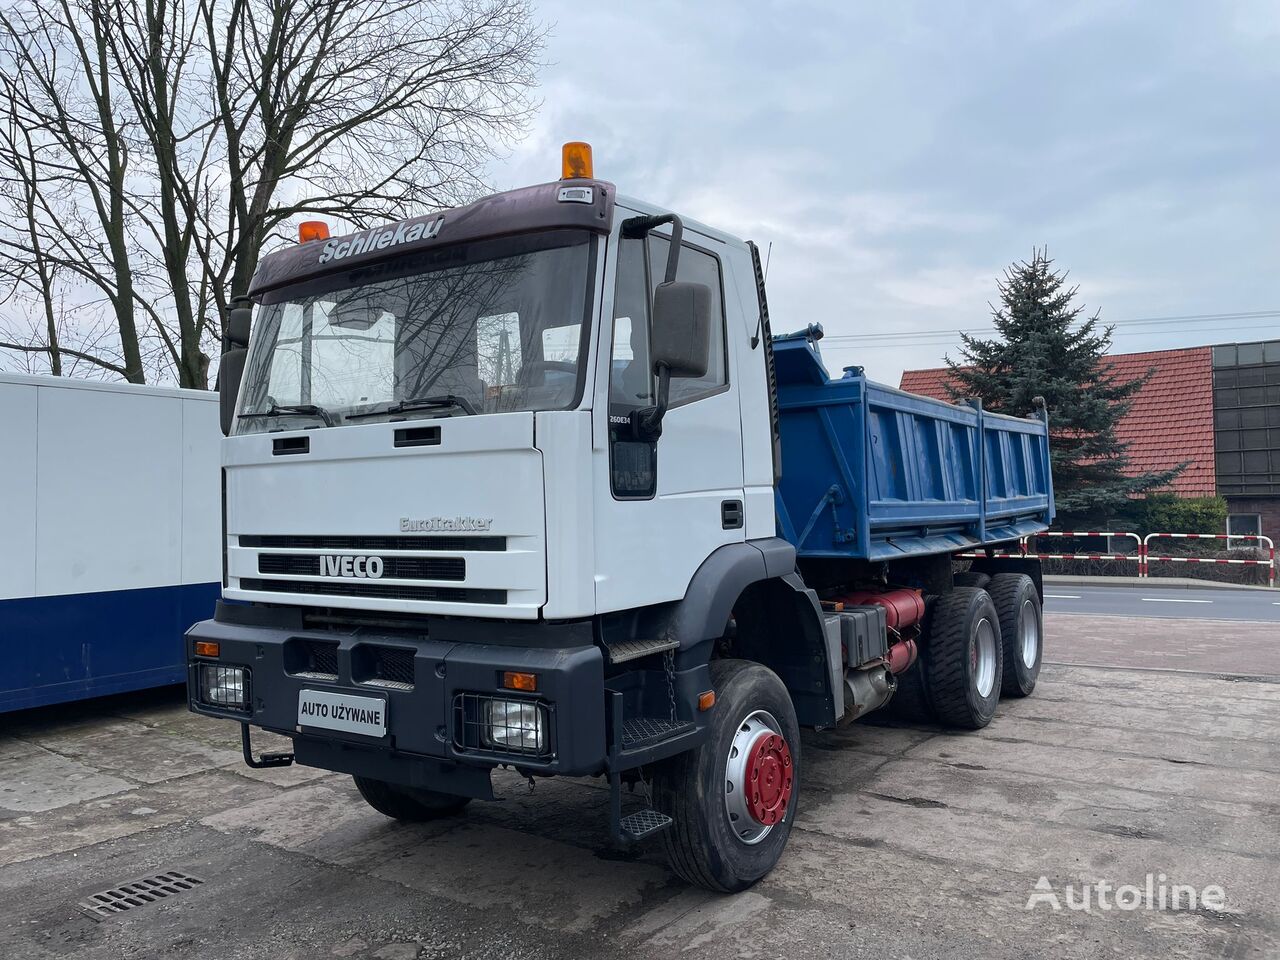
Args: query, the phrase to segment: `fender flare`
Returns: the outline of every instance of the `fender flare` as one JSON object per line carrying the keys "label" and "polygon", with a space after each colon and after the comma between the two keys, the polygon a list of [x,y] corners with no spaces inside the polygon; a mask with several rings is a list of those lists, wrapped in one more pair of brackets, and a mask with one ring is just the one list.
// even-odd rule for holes
{"label": "fender flare", "polygon": [[669,619],[666,631],[668,636],[679,641],[682,651],[706,641],[720,638],[732,614],[734,603],[746,588],[755,583],[794,574],[796,567],[796,552],[794,546],[787,541],[777,537],[724,545],[714,550],[693,574],[683,599],[678,601]]}
{"label": "fender flare", "polygon": [[678,658],[683,667],[704,666],[711,660],[713,642],[723,636],[739,599],[752,585],[763,584],[776,591],[775,600],[792,600],[791,623],[799,627],[784,643],[775,635],[763,643],[749,644],[742,638],[741,655],[772,669],[788,685],[801,725],[822,728],[834,724],[844,710],[843,671],[838,635],[829,637],[818,597],[797,571],[795,546],[779,537],[723,546],[714,551],[696,571],[682,600],[671,610],[663,633],[679,643]]}

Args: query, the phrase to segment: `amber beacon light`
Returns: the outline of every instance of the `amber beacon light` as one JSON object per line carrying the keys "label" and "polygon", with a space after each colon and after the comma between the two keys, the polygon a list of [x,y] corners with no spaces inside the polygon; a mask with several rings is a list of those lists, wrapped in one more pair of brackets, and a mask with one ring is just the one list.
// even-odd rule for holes
{"label": "amber beacon light", "polygon": [[303,243],[315,240],[323,240],[328,239],[330,235],[328,225],[323,221],[310,220],[301,222],[299,226],[299,241]]}
{"label": "amber beacon light", "polygon": [[592,150],[588,143],[577,141],[565,143],[562,148],[562,174],[561,179],[589,179],[593,177]]}

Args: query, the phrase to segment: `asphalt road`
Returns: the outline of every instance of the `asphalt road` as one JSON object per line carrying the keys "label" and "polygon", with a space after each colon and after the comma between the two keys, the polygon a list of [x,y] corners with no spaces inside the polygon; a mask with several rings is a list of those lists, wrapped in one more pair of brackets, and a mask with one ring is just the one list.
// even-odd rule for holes
{"label": "asphalt road", "polygon": [[1149,618],[1280,622],[1280,590],[1185,589],[1150,586],[1075,586],[1047,583],[1045,589],[1045,611],[1054,614],[1078,614]]}

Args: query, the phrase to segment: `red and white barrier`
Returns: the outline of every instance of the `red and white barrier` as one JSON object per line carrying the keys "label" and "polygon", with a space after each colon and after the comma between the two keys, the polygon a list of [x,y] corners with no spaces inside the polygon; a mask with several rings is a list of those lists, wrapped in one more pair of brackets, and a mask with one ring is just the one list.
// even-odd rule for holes
{"label": "red and white barrier", "polygon": [[[1144,563],[1159,562],[1177,562],[1234,565],[1254,565],[1267,567],[1268,586],[1274,587],[1276,580],[1276,554],[1273,539],[1263,535],[1176,533],[1151,533],[1143,541]],[[1150,541],[1154,539],[1236,540],[1248,540],[1267,545],[1269,559],[1235,559],[1211,557],[1186,557],[1151,554]]]}
{"label": "red and white barrier", "polygon": [[[1101,560],[1137,561],[1140,576],[1144,575],[1142,562],[1143,546],[1142,538],[1136,533],[1121,531],[1099,531],[1093,532],[1065,531],[1049,531],[1021,539],[1019,554],[998,553],[994,556],[1015,556],[1036,559]],[[1124,537],[1133,539],[1137,548],[1135,554],[1087,553],[1048,553],[1028,552],[1028,541],[1041,537]],[[965,553],[958,556],[969,558],[985,557],[986,553]]]}
{"label": "red and white barrier", "polygon": [[[1124,531],[1049,531],[1021,539],[1019,553],[995,553],[994,556],[1013,556],[1037,559],[1136,561],[1139,577],[1149,577],[1149,564],[1153,562],[1192,563],[1265,566],[1267,570],[1268,586],[1276,586],[1276,552],[1273,540],[1263,535],[1180,533],[1151,533],[1144,538],[1135,533]],[[1150,543],[1153,539],[1232,540],[1248,540],[1267,545],[1269,559],[1243,559],[1208,557],[1188,557],[1152,554]],[[1118,537],[1133,538],[1137,548],[1134,554],[1092,553],[1040,553],[1028,551],[1029,542],[1040,537]],[[957,555],[966,558],[982,558],[988,555],[984,552],[971,552]]]}

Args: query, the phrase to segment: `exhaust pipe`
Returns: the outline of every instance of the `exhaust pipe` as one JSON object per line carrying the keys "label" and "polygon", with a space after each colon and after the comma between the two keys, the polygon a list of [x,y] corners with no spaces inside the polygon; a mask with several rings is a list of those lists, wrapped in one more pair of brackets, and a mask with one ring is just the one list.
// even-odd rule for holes
{"label": "exhaust pipe", "polygon": [[896,690],[897,679],[884,664],[878,664],[864,669],[848,669],[845,674],[845,694],[846,708],[845,721],[856,719],[885,705]]}

